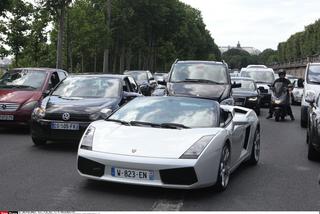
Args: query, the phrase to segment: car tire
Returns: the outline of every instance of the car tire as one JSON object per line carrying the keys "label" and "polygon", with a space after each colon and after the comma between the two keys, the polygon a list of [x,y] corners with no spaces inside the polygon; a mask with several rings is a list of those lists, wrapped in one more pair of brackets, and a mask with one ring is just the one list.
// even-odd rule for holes
{"label": "car tire", "polygon": [[41,139],[33,137],[32,138],[33,143],[37,146],[44,145],[46,144],[46,140]]}
{"label": "car tire", "polygon": [[308,159],[312,161],[315,161],[320,159],[320,153],[316,150],[315,149],[313,146],[313,145],[311,141],[311,136],[309,136],[308,139]]}
{"label": "car tire", "polygon": [[307,107],[303,106],[301,108],[301,116],[300,123],[301,127],[306,128],[308,123],[308,111]]}
{"label": "car tire", "polygon": [[227,187],[229,182],[230,174],[230,169],[231,153],[230,148],[226,143],[223,147],[219,164],[219,167],[217,181],[214,187],[215,187],[216,191],[220,192],[225,190]]}
{"label": "car tire", "polygon": [[280,116],[277,114],[275,114],[275,121],[278,122],[279,122]]}
{"label": "car tire", "polygon": [[258,129],[256,129],[255,133],[252,147],[251,152],[250,159],[248,161],[249,164],[252,165],[257,165],[259,161],[260,155],[260,130]]}

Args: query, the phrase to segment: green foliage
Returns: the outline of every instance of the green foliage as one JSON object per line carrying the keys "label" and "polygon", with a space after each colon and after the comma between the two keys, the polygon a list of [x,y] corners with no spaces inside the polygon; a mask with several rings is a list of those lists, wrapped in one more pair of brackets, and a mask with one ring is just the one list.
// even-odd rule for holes
{"label": "green foliage", "polygon": [[12,0],[11,3],[11,7],[9,11],[9,16],[8,14],[6,20],[0,22],[0,32],[2,35],[0,39],[2,43],[10,47],[10,50],[6,49],[2,44],[0,47],[0,55],[5,56],[12,53],[15,57],[15,61],[16,65],[18,64],[19,56],[23,49],[26,45],[28,41],[28,32],[30,29],[30,15],[32,11],[32,5],[21,0]]}
{"label": "green foliage", "polygon": [[258,57],[258,56],[251,55],[246,51],[240,49],[234,48],[227,51],[222,54],[222,58],[226,61],[230,69],[240,69],[243,67],[245,67],[250,64],[257,64],[259,60]]}
{"label": "green foliage", "polygon": [[266,49],[261,53],[259,55],[259,63],[261,64],[270,65],[279,61],[278,56],[278,52],[275,50],[270,49]]}
{"label": "green foliage", "polygon": [[1,0],[0,3],[0,15],[4,15],[3,14],[6,10],[10,9],[11,5],[11,0]]}
{"label": "green foliage", "polygon": [[[110,31],[107,26],[108,18],[106,4],[106,0],[77,0],[67,9],[66,26],[66,31],[63,48],[64,56],[64,68],[72,71],[81,72],[102,71],[103,59],[103,53],[106,48],[110,49],[109,64],[109,70],[117,73],[127,69],[138,69],[163,70],[168,71],[172,63],[176,58],[185,59],[221,60],[221,55],[219,50],[203,22],[200,11],[197,10],[176,0],[164,0],[160,1],[146,0],[136,0],[132,1],[124,0],[112,0]],[[53,60],[56,52],[54,47],[57,43],[58,31],[58,22],[55,18],[54,27],[50,35],[50,43],[39,42],[39,50],[40,54],[31,54],[35,47],[26,48],[26,62],[34,63],[38,61],[36,64],[43,65],[49,62],[40,56],[48,56],[44,58]],[[55,16],[54,8],[58,5],[52,5],[56,1],[46,0],[41,0],[42,8]],[[35,24],[35,29],[42,24],[46,24],[46,21]],[[34,40],[39,41],[43,41],[38,37],[35,35]]]}
{"label": "green foliage", "polygon": [[305,58],[316,54],[320,54],[320,20],[317,20],[316,22],[310,25],[306,26],[304,31],[294,34],[285,42],[279,43],[278,47],[279,59],[280,62],[285,62],[294,61],[301,58]]}

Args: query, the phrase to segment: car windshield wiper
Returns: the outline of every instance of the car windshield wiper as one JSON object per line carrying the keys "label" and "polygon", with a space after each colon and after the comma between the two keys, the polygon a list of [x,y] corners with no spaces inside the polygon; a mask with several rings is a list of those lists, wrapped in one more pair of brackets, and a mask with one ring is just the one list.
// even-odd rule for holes
{"label": "car windshield wiper", "polygon": [[182,124],[174,123],[163,123],[159,125],[163,128],[181,129],[188,129],[191,127],[188,127]]}
{"label": "car windshield wiper", "polygon": [[145,126],[156,127],[160,127],[160,124],[152,123],[148,122],[136,121],[130,121],[129,124],[133,126]]}
{"label": "car windshield wiper", "polygon": [[26,85],[12,85],[12,87],[17,88],[24,88],[37,89],[37,88],[32,86]]}
{"label": "car windshield wiper", "polygon": [[121,123],[123,125],[128,125],[126,126],[131,125],[130,122],[120,120],[114,119],[106,119],[106,121],[114,122]]}
{"label": "car windshield wiper", "polygon": [[223,83],[214,81],[205,79],[186,79],[182,81],[179,82],[191,82],[204,83],[219,84],[225,84]]}
{"label": "car windshield wiper", "polygon": [[310,83],[315,84],[320,84],[320,82],[313,81],[309,81]]}
{"label": "car windshield wiper", "polygon": [[156,127],[163,128],[180,129],[185,129],[190,128],[182,124],[172,123],[164,123],[160,124],[147,122],[137,121],[132,121],[131,120],[130,125],[135,126],[143,126]]}

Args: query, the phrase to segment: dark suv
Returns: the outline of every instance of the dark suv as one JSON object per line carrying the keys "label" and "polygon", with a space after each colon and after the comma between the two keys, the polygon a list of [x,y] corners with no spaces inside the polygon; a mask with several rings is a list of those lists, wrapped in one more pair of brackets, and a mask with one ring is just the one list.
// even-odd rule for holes
{"label": "dark suv", "polygon": [[168,95],[173,96],[187,96],[207,98],[211,99],[216,100],[222,104],[234,105],[234,101],[232,97],[232,88],[238,86],[237,84],[233,85],[231,84],[230,75],[228,71],[228,67],[226,63],[222,62],[208,61],[176,61],[172,66],[169,76],[169,79],[167,85]]}

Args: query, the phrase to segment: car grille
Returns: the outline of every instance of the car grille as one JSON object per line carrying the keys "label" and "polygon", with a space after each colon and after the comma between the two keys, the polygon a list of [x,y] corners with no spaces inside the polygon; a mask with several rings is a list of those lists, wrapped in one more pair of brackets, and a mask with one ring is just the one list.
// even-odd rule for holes
{"label": "car grille", "polygon": [[[83,115],[77,114],[70,114],[70,119],[67,121],[81,121],[85,122],[90,121],[89,115],[81,114]],[[63,113],[47,113],[44,118],[44,119],[51,120],[59,120],[57,121],[62,120],[60,121],[64,120],[62,118]]]}
{"label": "car grille", "polygon": [[79,156],[78,161],[78,170],[83,174],[85,174],[93,176],[100,177],[104,175],[105,167],[106,166],[102,164]]}
{"label": "car grille", "polygon": [[0,103],[0,112],[13,112],[15,111],[19,108],[19,104],[13,103]]}
{"label": "car grille", "polygon": [[245,100],[247,99],[244,98],[236,97],[235,99],[234,97],[235,103],[235,105],[238,105],[243,106],[245,104]]}
{"label": "car grille", "polygon": [[160,175],[161,179],[164,184],[181,185],[190,185],[197,182],[198,181],[197,178],[195,171],[193,167],[186,167],[188,168],[184,168],[170,169],[160,170]]}

